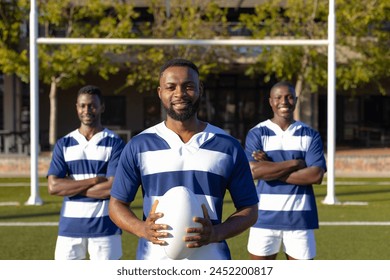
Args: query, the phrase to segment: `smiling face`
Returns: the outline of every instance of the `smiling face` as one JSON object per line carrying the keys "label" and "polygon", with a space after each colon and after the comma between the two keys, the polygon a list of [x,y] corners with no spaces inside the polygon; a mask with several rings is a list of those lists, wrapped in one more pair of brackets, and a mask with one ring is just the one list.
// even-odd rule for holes
{"label": "smiling face", "polygon": [[281,120],[289,122],[293,122],[293,113],[295,109],[297,99],[294,89],[284,85],[273,88],[270,94],[269,103],[271,107],[274,114],[274,119]]}
{"label": "smiling face", "polygon": [[158,93],[164,107],[169,117],[177,121],[185,121],[196,116],[200,103],[200,99],[203,89],[196,71],[189,67],[183,66],[173,66],[166,69],[163,73],[160,79],[160,85],[158,88]]}
{"label": "smiling face", "polygon": [[76,108],[79,119],[82,125],[91,127],[95,127],[100,126],[101,115],[104,111],[104,106],[97,95],[89,94],[80,94],[77,99]]}

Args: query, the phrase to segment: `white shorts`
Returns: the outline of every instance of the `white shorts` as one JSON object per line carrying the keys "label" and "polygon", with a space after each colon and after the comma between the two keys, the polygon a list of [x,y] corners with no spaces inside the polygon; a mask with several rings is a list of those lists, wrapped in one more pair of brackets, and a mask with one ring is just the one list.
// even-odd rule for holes
{"label": "white shorts", "polygon": [[121,258],[122,252],[121,235],[113,235],[109,236],[88,238],[74,238],[70,237],[58,236],[57,239],[55,254],[55,260],[79,260],[86,259],[88,252],[90,260],[117,260]]}
{"label": "white shorts", "polygon": [[288,255],[295,259],[307,260],[315,258],[316,252],[316,246],[314,230],[275,230],[251,227],[250,229],[247,249],[249,253],[258,256],[270,256],[279,253],[281,246],[283,246],[283,251]]}

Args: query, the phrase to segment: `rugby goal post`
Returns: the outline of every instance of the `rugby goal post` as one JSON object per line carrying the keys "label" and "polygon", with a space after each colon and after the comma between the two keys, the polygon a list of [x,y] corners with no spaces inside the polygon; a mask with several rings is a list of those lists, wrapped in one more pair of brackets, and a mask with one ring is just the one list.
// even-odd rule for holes
{"label": "rugby goal post", "polygon": [[38,38],[38,16],[36,0],[30,0],[30,39],[29,37],[30,47],[30,124],[30,175],[31,179],[30,196],[25,205],[42,205],[43,203],[39,193],[38,174],[39,132],[39,79],[38,44],[100,44],[141,45],[214,45],[237,46],[258,46],[262,45],[269,46],[281,45],[288,46],[327,46],[328,52],[327,103],[327,193],[323,203],[326,204],[336,204],[337,200],[335,196],[335,174],[334,170],[335,152],[335,128],[336,112],[335,69],[336,65],[335,54],[335,0],[329,0],[328,23],[328,40],[272,40],[216,39],[202,40],[180,39],[132,39],[110,38]]}

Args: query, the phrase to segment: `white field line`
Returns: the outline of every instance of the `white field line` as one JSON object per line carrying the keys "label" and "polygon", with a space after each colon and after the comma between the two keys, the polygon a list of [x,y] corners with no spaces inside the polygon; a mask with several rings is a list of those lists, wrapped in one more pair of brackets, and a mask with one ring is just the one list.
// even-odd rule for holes
{"label": "white field line", "polygon": [[24,226],[58,226],[58,222],[0,222],[0,226],[13,226],[11,227]]}
{"label": "white field line", "polygon": [[[374,182],[362,180],[360,181],[336,181],[335,184],[338,185],[368,185],[366,184],[373,185],[390,185],[390,181],[384,181]],[[323,185],[327,185],[327,183],[328,182],[324,181],[320,184]]]}
{"label": "white field line", "polygon": [[12,201],[8,201],[6,202],[0,202],[0,206],[18,206],[21,204],[18,202]]}
{"label": "white field line", "polygon": [[[0,183],[0,187],[29,187],[32,185],[28,182],[12,182],[8,183]],[[40,187],[45,186],[47,186],[47,183],[43,182],[40,182],[39,185]]]}

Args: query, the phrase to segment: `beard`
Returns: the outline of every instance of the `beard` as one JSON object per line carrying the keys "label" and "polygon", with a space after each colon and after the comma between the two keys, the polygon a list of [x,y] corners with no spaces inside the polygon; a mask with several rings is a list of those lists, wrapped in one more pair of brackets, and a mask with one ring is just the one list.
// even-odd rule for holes
{"label": "beard", "polygon": [[171,105],[168,107],[163,106],[169,116],[173,119],[177,121],[185,121],[196,115],[200,106],[200,98],[198,98],[195,103],[190,103],[192,104],[188,105],[185,111],[179,113],[174,110],[172,105]]}

